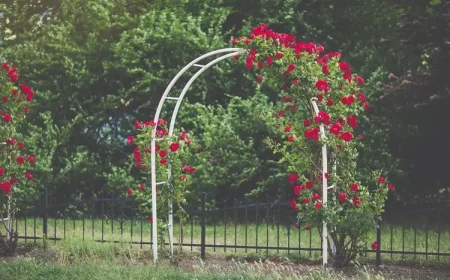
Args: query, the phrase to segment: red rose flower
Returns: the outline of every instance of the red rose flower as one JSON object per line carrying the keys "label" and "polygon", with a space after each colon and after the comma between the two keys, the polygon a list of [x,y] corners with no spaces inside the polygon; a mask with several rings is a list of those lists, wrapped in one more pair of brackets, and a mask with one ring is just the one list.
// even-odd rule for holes
{"label": "red rose flower", "polygon": [[315,184],[311,181],[307,181],[305,184],[306,189],[312,189],[314,185]]}
{"label": "red rose flower", "polygon": [[10,193],[11,189],[11,184],[8,182],[2,182],[4,183],[0,183],[0,192],[7,195],[8,194]]}
{"label": "red rose flower", "polygon": [[4,122],[5,121],[7,123],[8,123],[12,122],[12,118],[11,115],[10,115],[6,113],[3,115]]}
{"label": "red rose flower", "polygon": [[14,83],[17,82],[18,78],[19,78],[15,71],[13,70],[12,70],[8,72],[8,75],[10,79],[10,81]]}
{"label": "red rose flower", "polygon": [[167,155],[167,154],[166,150],[160,150],[159,152],[159,156],[162,158],[166,157]]}
{"label": "red rose flower", "polygon": [[383,177],[379,177],[378,180],[379,183],[385,183],[385,178]]}
{"label": "red rose flower", "polygon": [[296,196],[300,196],[300,195],[302,191],[302,190],[301,186],[297,185],[296,185],[293,190],[293,191]]}
{"label": "red rose flower", "polygon": [[165,165],[167,164],[167,159],[163,158],[160,160],[160,164]]}
{"label": "red rose flower", "polygon": [[346,200],[346,193],[343,192],[339,194],[339,201],[341,202],[345,202]]}
{"label": "red rose flower", "polygon": [[367,110],[370,108],[369,104],[367,103],[364,104],[364,109]]}
{"label": "red rose flower", "polygon": [[306,119],[306,121],[305,119],[303,123],[304,127],[309,127],[311,125],[311,121],[308,119]]}
{"label": "red rose flower", "polygon": [[295,71],[295,67],[296,68],[294,64],[289,64],[288,67],[287,71],[292,72],[294,69]]}
{"label": "red rose flower", "polygon": [[345,96],[341,98],[340,101],[342,103],[345,105],[352,105],[354,99],[350,97]]}
{"label": "red rose flower", "polygon": [[7,96],[3,96],[2,98],[2,102],[5,103],[9,102],[8,101],[8,97]]}
{"label": "red rose flower", "polygon": [[135,129],[139,129],[142,128],[142,122],[136,121],[134,125]]}
{"label": "red rose flower", "polygon": [[190,167],[188,171],[188,173],[192,175],[194,172],[195,174],[196,169],[192,167]]}
{"label": "red rose flower", "polygon": [[317,202],[315,205],[316,210],[317,209],[321,209],[323,207],[322,203]]}
{"label": "red rose flower", "polygon": [[175,152],[177,151],[179,147],[179,143],[175,142],[174,142],[170,144],[169,149],[172,151],[170,152]]}
{"label": "red rose flower", "polygon": [[257,65],[258,68],[261,69],[264,67],[264,62],[260,61],[259,61]]}
{"label": "red rose flower", "polygon": [[14,178],[11,178],[9,182],[11,182],[9,183],[13,185],[16,184],[18,181],[18,179],[13,177]]}
{"label": "red rose flower", "polygon": [[30,155],[27,157],[27,161],[31,164],[34,164],[35,163],[35,159],[34,156]]}
{"label": "red rose flower", "polygon": [[328,92],[330,89],[328,82],[325,80],[318,80],[315,85],[318,90],[321,91]]}
{"label": "red rose flower", "polygon": [[24,175],[27,180],[33,180],[33,176],[32,173],[28,172],[26,172],[25,175]]}
{"label": "red rose flower", "polygon": [[326,112],[320,111],[315,119],[316,124],[317,122],[321,122],[325,124],[325,125],[329,125],[331,122],[330,115]]}
{"label": "red rose flower", "polygon": [[323,66],[327,64],[328,62],[329,61],[327,56],[322,56],[317,58],[316,57],[316,62],[321,66]]}
{"label": "red rose flower", "polygon": [[290,173],[288,177],[289,179],[290,184],[293,185],[298,181],[299,177],[297,173]]}
{"label": "red rose flower", "polygon": [[10,69],[10,68],[9,64],[5,61],[2,65],[2,69],[6,71],[9,71]]}
{"label": "red rose flower", "polygon": [[395,188],[393,184],[389,184],[388,186],[389,190],[393,192],[394,190],[395,192]]}
{"label": "red rose flower", "polygon": [[371,245],[372,250],[377,250],[378,248],[378,241],[374,241]]}
{"label": "red rose flower", "polygon": [[284,55],[281,53],[276,53],[275,57],[277,58],[275,59],[281,59]]}
{"label": "red rose flower", "polygon": [[23,156],[20,155],[16,157],[16,163],[21,165],[24,164],[24,160],[25,161]]}
{"label": "red rose flower", "polygon": [[134,136],[131,136],[131,135],[127,137],[127,141],[129,144],[133,144],[134,142]]}
{"label": "red rose flower", "polygon": [[299,225],[296,223],[294,223],[293,226],[294,228],[299,229]]}
{"label": "red rose flower", "polygon": [[351,68],[349,64],[343,61],[341,62],[339,62],[339,66],[340,70],[348,74],[352,73],[351,72]]}
{"label": "red rose flower", "polygon": [[359,93],[358,95],[358,99],[361,101],[359,102],[366,103],[366,98],[364,94],[365,93]]}
{"label": "red rose flower", "polygon": [[292,100],[292,98],[287,96],[283,96],[282,98],[283,102],[291,102]]}
{"label": "red rose flower", "polygon": [[357,126],[357,117],[355,116],[347,116],[347,121],[348,125],[352,127],[352,128],[356,128]]}
{"label": "red rose flower", "polygon": [[284,132],[290,132],[291,130],[291,125],[287,125],[284,130]]}
{"label": "red rose flower", "polygon": [[314,193],[312,197],[312,200],[313,202],[319,199],[320,197],[320,195],[318,193]]}
{"label": "red rose flower", "polygon": [[356,184],[352,184],[350,187],[350,190],[354,192],[356,192],[360,189],[359,188],[358,184],[354,183]]}
{"label": "red rose flower", "polygon": [[250,56],[246,58],[246,66],[248,70],[252,70],[253,68],[253,60]]}
{"label": "red rose flower", "polygon": [[273,57],[269,56],[270,57],[267,57],[266,61],[268,66],[272,66],[273,64]]}
{"label": "red rose flower", "polygon": [[302,200],[303,204],[308,204],[309,203],[309,199],[307,198],[305,198]]}
{"label": "red rose flower", "polygon": [[261,84],[262,83],[263,77],[261,76],[257,76],[256,79],[257,83]]}
{"label": "red rose flower", "polygon": [[297,86],[299,85],[299,81],[298,80],[294,80],[293,83],[296,87]]}
{"label": "red rose flower", "polygon": [[126,193],[127,193],[128,196],[131,196],[133,194],[133,190],[130,188],[128,188]]}
{"label": "red rose flower", "polygon": [[346,142],[350,142],[353,138],[353,136],[351,132],[343,132],[341,136],[341,139],[345,141]]}
{"label": "red rose flower", "polygon": [[144,184],[141,184],[140,183],[139,188],[142,193],[145,189],[145,188]]}
{"label": "red rose flower", "polygon": [[17,146],[20,150],[23,150],[25,148],[25,144],[23,142],[19,142],[18,141]]}
{"label": "red rose flower", "polygon": [[330,106],[334,105],[334,103],[333,99],[329,98],[327,100],[327,105]]}
{"label": "red rose flower", "polygon": [[17,142],[18,141],[14,138],[11,138],[6,141],[6,142],[8,146],[12,146],[16,144]]}
{"label": "red rose flower", "polygon": [[0,176],[4,176],[4,169],[0,167]]}
{"label": "red rose flower", "polygon": [[182,131],[184,132],[181,132],[179,136],[179,140],[185,140],[186,138],[187,131]]}
{"label": "red rose flower", "polygon": [[289,136],[288,139],[289,142],[293,142],[295,139],[295,137],[293,136]]}
{"label": "red rose flower", "polygon": [[294,198],[292,199],[291,199],[289,203],[290,207],[296,211],[298,211],[297,203],[296,202],[295,198]]}
{"label": "red rose flower", "polygon": [[186,176],[183,174],[182,173],[179,177],[180,181],[185,181],[186,180]]}
{"label": "red rose flower", "polygon": [[305,228],[307,230],[311,230],[311,225],[306,225]]}
{"label": "red rose flower", "polygon": [[357,76],[356,78],[355,76],[355,79],[358,85],[358,87],[361,87],[365,82],[365,80],[361,77]]}
{"label": "red rose flower", "polygon": [[149,216],[149,222],[152,223],[153,223],[153,217],[151,216]]}
{"label": "red rose flower", "polygon": [[26,114],[30,113],[29,112],[29,107],[28,106],[24,106],[23,109]]}
{"label": "red rose flower", "polygon": [[341,130],[341,124],[340,126],[339,122],[335,122],[330,128],[329,130],[330,132],[331,133],[335,135],[339,135]]}
{"label": "red rose flower", "polygon": [[329,66],[328,65],[324,65],[322,68],[322,72],[324,75],[328,75],[329,73]]}

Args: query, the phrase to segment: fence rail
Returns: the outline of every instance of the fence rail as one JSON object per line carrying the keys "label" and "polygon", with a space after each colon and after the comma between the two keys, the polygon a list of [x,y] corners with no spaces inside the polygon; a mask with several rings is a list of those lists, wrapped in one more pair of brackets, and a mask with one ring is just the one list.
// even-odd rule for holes
{"label": "fence rail", "polygon": [[[294,227],[296,221],[295,214],[290,208],[287,202],[270,203],[268,197],[264,201],[248,202],[241,204],[231,204],[224,201],[219,208],[215,203],[207,204],[206,194],[202,194],[200,208],[187,208],[189,220],[181,224],[177,218],[174,222],[174,232],[178,233],[174,238],[174,245],[186,250],[200,249],[201,258],[205,258],[207,249],[216,252],[252,252],[264,254],[277,255],[281,253],[307,255],[307,257],[321,257],[321,247],[320,234]],[[153,229],[149,219],[152,213],[136,213],[135,208],[139,201],[122,197],[93,199],[75,202],[76,207],[84,207],[90,214],[77,215],[67,202],[50,204],[49,196],[46,190],[42,198],[36,206],[25,210],[14,220],[20,239],[26,242],[36,242],[43,239],[55,242],[71,237],[105,243],[125,243],[139,245],[141,249],[153,246],[151,237]],[[396,219],[402,221],[402,225],[395,224],[388,216],[383,223],[369,235],[372,241],[377,239],[379,246],[377,250],[370,250],[370,242],[365,251],[367,256],[375,259],[377,265],[384,259],[408,259],[411,255],[414,260],[421,258],[450,262],[450,226],[448,219],[436,220],[442,213],[442,209],[428,209],[420,211],[409,211]],[[414,225],[413,221],[423,221]]]}

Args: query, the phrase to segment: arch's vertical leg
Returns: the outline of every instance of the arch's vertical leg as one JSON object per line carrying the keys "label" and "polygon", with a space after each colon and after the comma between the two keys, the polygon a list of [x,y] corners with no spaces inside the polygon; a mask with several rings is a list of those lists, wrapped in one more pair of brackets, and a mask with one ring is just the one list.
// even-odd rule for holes
{"label": "arch's vertical leg", "polygon": [[[327,145],[326,147],[325,143],[322,147],[322,176],[323,184],[322,189],[323,203],[323,207],[326,207],[328,190],[328,184],[327,179],[325,175],[328,171]],[[322,237],[322,255],[323,261],[322,263],[324,267],[327,266],[328,256],[328,234],[327,225],[325,221],[323,222]],[[319,112],[318,107],[316,101],[313,100],[312,103],[316,116]],[[324,126],[322,123],[320,126],[320,130],[323,140],[326,136]]]}
{"label": "arch's vertical leg", "polygon": [[[174,77],[164,92],[156,111],[154,121],[156,124],[161,114],[162,107],[168,97],[168,95],[173,86],[184,73],[197,62],[210,56],[222,53],[233,52],[233,54],[218,60],[217,59],[209,63],[196,73],[194,77],[189,81],[187,86],[179,98],[174,98],[178,100],[172,119],[174,122],[178,110],[185,93],[194,80],[205,70],[212,65],[220,61],[221,60],[243,51],[241,48],[226,48],[224,49],[216,50],[203,55],[190,62]],[[157,226],[157,211],[156,188],[157,185],[156,178],[156,127],[152,130],[151,139],[151,174],[152,196],[152,216],[153,220],[152,225],[153,229],[152,236],[153,259],[155,263],[158,259],[158,254],[157,243],[158,239]],[[173,219],[169,217],[170,222],[169,234],[173,234],[173,230],[172,225]],[[173,134],[174,123],[170,123],[170,127],[171,135]],[[170,172],[167,176],[171,176]],[[172,208],[171,203],[169,208]]]}
{"label": "arch's vertical leg", "polygon": [[[335,174],[336,174],[337,166],[337,162],[334,158],[333,160],[332,172]],[[336,245],[333,240],[332,238],[331,242],[332,250],[332,254],[335,255],[336,255]],[[333,187],[335,187],[334,184]]]}

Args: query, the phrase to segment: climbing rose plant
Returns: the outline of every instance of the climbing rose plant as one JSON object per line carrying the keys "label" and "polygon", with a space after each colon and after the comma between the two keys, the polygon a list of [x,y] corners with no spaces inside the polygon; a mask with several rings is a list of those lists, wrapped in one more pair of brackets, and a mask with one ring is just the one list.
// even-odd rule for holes
{"label": "climbing rose plant", "polygon": [[0,95],[1,99],[0,104],[0,235],[0,255],[10,254],[14,253],[17,243],[18,236],[15,224],[11,219],[5,219],[8,217],[13,218],[18,209],[23,203],[24,197],[29,196],[35,191],[31,189],[34,186],[28,182],[34,179],[32,173],[29,171],[35,163],[35,157],[31,154],[27,153],[27,146],[22,140],[16,138],[18,126],[22,123],[29,112],[29,105],[32,101],[34,96],[33,90],[28,86],[20,82],[19,70],[0,58]]}
{"label": "climbing rose plant", "polygon": [[[356,163],[358,142],[364,141],[364,137],[358,125],[358,117],[370,107],[362,90],[364,79],[353,72],[350,65],[342,60],[339,52],[325,52],[323,46],[312,43],[298,42],[293,35],[276,33],[263,24],[254,28],[249,37],[233,39],[232,43],[248,51],[243,58],[236,55],[234,60],[243,60],[247,69],[256,75],[255,79],[260,87],[266,85],[280,90],[280,98],[285,106],[276,112],[261,112],[260,115],[279,132],[280,139],[267,139],[266,143],[281,157],[280,162],[287,162],[289,166],[288,177],[293,196],[290,205],[294,211],[298,213],[298,220],[294,225],[297,229],[301,223],[307,231],[316,226],[321,234],[323,222],[327,223],[330,238],[337,248],[334,255],[330,242],[328,248],[335,267],[345,266],[367,247],[367,233],[375,228],[383,210],[389,189],[393,192],[394,188],[378,171],[373,173],[374,186],[364,186],[356,180]],[[322,172],[322,145],[328,146],[328,172]],[[325,178],[328,182],[328,202],[323,201],[322,185]],[[375,250],[379,245],[373,241],[371,248]],[[318,113],[314,109],[312,101],[316,102]]]}
{"label": "climbing rose plant", "polygon": [[[134,197],[140,201],[138,208],[142,213],[150,213],[152,208],[152,196],[150,172],[151,170],[151,136],[153,129],[156,129],[156,169],[156,182],[166,182],[165,184],[157,185],[157,200],[159,243],[164,243],[164,232],[167,227],[168,204],[170,200],[178,211],[178,216],[182,222],[187,216],[183,208],[186,201],[186,195],[190,192],[188,187],[192,184],[192,176],[197,170],[184,161],[188,156],[189,147],[192,142],[187,131],[183,130],[170,136],[168,135],[167,122],[163,119],[159,119],[156,124],[153,120],[145,122],[135,121],[136,136],[128,136],[128,143],[136,146],[133,152],[133,157],[136,168],[140,170],[145,178],[139,186],[129,187],[126,191],[128,196]],[[182,226],[180,226],[180,236],[182,239]],[[152,217],[150,216],[148,221],[152,222]]]}

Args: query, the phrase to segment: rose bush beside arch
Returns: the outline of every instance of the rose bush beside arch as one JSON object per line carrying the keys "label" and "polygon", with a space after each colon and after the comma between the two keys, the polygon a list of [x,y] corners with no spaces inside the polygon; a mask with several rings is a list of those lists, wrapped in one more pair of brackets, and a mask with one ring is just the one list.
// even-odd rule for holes
{"label": "rose bush beside arch", "polygon": [[[167,123],[165,119],[161,119],[155,124],[153,120],[145,122],[135,121],[135,128],[138,132],[136,136],[129,136],[127,140],[129,144],[137,145],[133,152],[133,158],[136,168],[140,170],[144,178],[144,183],[134,187],[128,187],[127,191],[127,195],[135,198],[140,201],[138,208],[141,213],[150,213],[152,208],[152,197],[150,172],[151,168],[151,134],[153,129],[156,129],[156,160],[157,167],[156,172],[157,182],[167,182],[157,186],[158,235],[160,244],[164,243],[164,232],[167,225],[168,204],[170,200],[178,211],[178,216],[182,222],[188,216],[183,208],[186,201],[186,196],[190,191],[188,187],[192,184],[192,177],[196,170],[194,167],[188,165],[187,161],[189,157],[189,147],[192,141],[187,131],[183,130],[170,136],[168,134]],[[180,226],[180,236],[182,239],[182,226]],[[151,215],[148,220],[152,221]]]}
{"label": "rose bush beside arch", "polygon": [[1,63],[0,68],[0,95],[1,99],[0,106],[0,234],[7,237],[0,237],[0,255],[5,255],[14,253],[17,243],[18,236],[15,224],[12,220],[6,217],[13,218],[20,207],[23,207],[26,199],[36,193],[33,185],[28,182],[33,180],[33,174],[29,171],[35,163],[35,159],[33,155],[27,152],[28,148],[22,140],[17,138],[19,127],[29,112],[29,104],[33,101],[34,91],[28,86],[20,82],[19,70],[0,58]]}
{"label": "rose bush beside arch", "polygon": [[[373,173],[374,186],[364,186],[355,180],[357,170],[356,163],[358,141],[363,141],[364,137],[358,126],[358,117],[370,107],[361,88],[364,83],[364,79],[353,73],[349,64],[343,61],[339,52],[324,52],[324,47],[312,43],[298,42],[295,36],[277,33],[267,28],[266,24],[254,28],[249,38],[233,39],[232,43],[249,51],[246,57],[235,56],[235,60],[244,60],[246,68],[256,75],[256,82],[261,86],[267,85],[280,90],[285,107],[277,112],[261,112],[260,115],[272,126],[279,131],[280,141],[272,139],[266,141],[273,151],[281,156],[281,161],[289,162],[289,181],[293,189],[293,197],[289,204],[298,214],[298,220],[308,231],[312,227],[322,227],[323,221],[327,223],[330,237],[336,247],[336,252],[333,256],[334,266],[339,267],[349,264],[365,247],[367,233],[374,229],[383,210],[388,190],[395,190],[380,173]],[[328,172],[322,173],[322,147],[325,143],[328,150]],[[322,182],[326,178],[328,182],[328,201],[323,203]],[[318,113],[313,109],[312,101],[318,105]],[[321,134],[321,125],[324,129],[325,135]],[[371,249],[378,247],[375,241]]]}

